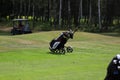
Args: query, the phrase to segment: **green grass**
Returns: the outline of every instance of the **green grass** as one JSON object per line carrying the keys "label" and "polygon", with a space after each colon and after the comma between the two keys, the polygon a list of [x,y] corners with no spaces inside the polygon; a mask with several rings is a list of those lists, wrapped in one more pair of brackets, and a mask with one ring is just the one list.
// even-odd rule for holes
{"label": "green grass", "polygon": [[118,36],[111,36],[108,34],[95,34],[91,33],[77,32],[75,35],[73,40],[69,40],[67,44],[65,45],[72,45],[74,49],[74,52],[69,54],[69,53],[64,54],[66,55],[60,55],[50,54],[48,49],[49,45],[49,41],[53,38],[57,37],[60,33],[62,31],[52,31],[48,32],[44,32],[29,34],[25,35],[7,36],[0,36],[0,80],[103,80],[106,74],[106,70],[107,66],[110,61],[116,54],[120,53],[120,37]]}

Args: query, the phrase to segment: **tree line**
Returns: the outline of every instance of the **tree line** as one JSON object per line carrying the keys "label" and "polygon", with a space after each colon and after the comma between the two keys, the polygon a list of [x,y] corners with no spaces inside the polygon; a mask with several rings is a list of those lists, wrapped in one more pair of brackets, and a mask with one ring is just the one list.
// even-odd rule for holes
{"label": "tree line", "polygon": [[4,20],[8,15],[9,19],[20,18],[27,18],[31,17],[37,24],[37,22],[48,23],[52,26],[57,29],[62,29],[79,27],[81,30],[85,31],[96,32],[115,31],[120,31],[120,0],[0,0],[0,20],[1,22],[3,18]]}

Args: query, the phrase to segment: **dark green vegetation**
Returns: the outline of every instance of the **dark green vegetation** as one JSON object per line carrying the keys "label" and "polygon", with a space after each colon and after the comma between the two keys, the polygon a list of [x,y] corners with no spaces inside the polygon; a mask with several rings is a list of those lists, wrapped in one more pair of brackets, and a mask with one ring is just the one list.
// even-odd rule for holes
{"label": "dark green vegetation", "polygon": [[41,23],[42,29],[41,27],[37,27],[38,30],[51,30],[51,26],[52,26],[52,30],[55,29],[66,29],[78,26],[81,28],[79,29],[83,31],[94,32],[110,32],[114,31],[116,32],[120,32],[120,0],[0,0],[0,22],[13,19],[14,18],[27,18],[31,20],[33,20],[34,25],[37,26],[37,24]]}
{"label": "dark green vegetation", "polygon": [[103,80],[105,76],[107,66],[110,61],[116,54],[120,53],[120,35],[111,33],[112,34],[97,34],[80,32],[76,32],[73,40],[69,40],[67,44],[65,45],[72,45],[74,49],[74,52],[70,54],[61,55],[51,54],[49,52],[49,48],[48,50],[50,40],[55,37],[59,35],[61,31],[52,31],[48,32],[44,32],[29,34],[26,35],[6,36],[0,34],[0,80]]}

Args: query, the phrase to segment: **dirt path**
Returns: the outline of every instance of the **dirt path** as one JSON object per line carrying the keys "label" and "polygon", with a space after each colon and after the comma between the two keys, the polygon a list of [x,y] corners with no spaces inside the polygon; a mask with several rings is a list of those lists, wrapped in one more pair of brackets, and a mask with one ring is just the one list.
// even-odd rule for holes
{"label": "dirt path", "polygon": [[0,26],[0,31],[5,31],[6,32],[11,30],[13,28],[11,27],[4,27]]}

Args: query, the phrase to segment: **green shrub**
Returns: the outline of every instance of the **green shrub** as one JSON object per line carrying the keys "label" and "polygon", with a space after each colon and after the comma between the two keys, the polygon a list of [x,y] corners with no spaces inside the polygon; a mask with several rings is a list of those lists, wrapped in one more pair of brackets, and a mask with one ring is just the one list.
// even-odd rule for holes
{"label": "green shrub", "polygon": [[52,26],[51,27],[49,23],[45,23],[37,22],[35,25],[34,30],[41,31],[49,31],[53,29]]}

